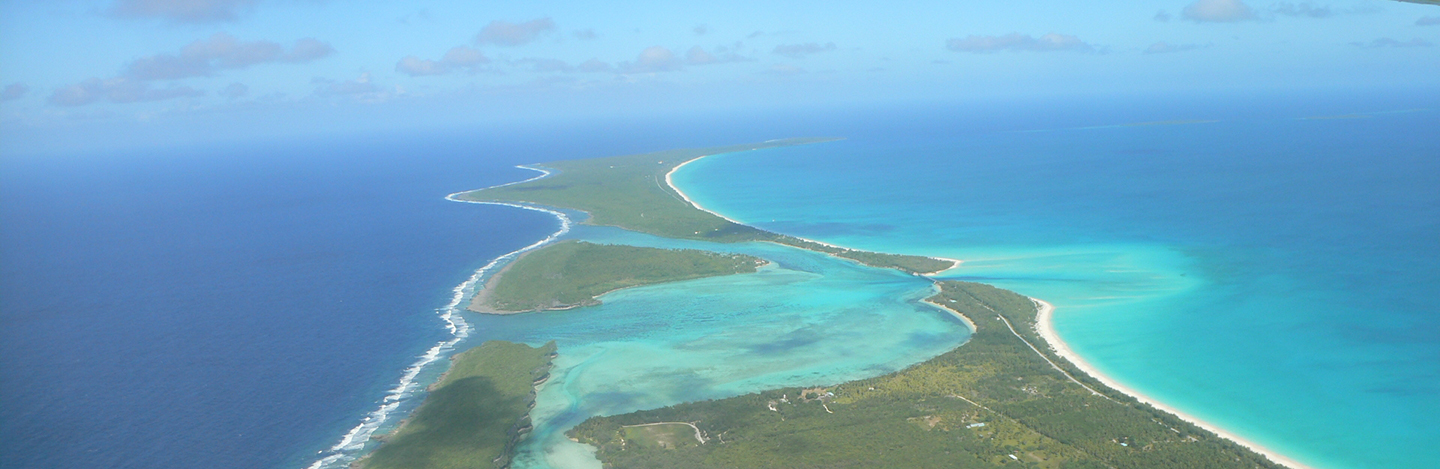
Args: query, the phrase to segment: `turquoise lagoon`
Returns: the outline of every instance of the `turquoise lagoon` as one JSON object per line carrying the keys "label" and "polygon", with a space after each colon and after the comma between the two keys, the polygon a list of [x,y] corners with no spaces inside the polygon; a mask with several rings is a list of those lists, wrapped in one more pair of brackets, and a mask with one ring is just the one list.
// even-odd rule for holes
{"label": "turquoise lagoon", "polygon": [[1440,292],[1440,143],[1433,131],[1434,111],[1367,115],[1357,119],[1252,119],[1170,125],[1118,126],[1023,132],[948,133],[934,127],[912,132],[888,128],[827,144],[712,156],[676,172],[675,183],[704,207],[754,226],[861,249],[952,257],[966,262],[943,276],[989,283],[1052,302],[1057,308],[1054,327],[1069,345],[1104,373],[1148,395],[1316,468],[1430,468],[1440,457],[1440,318],[1433,297]]}
{"label": "turquoise lagoon", "polygon": [[566,311],[502,316],[468,315],[477,335],[472,340],[501,339],[537,343],[556,339],[559,351],[549,380],[540,388],[532,418],[536,429],[520,448],[513,464],[515,468],[600,468],[591,448],[569,441],[564,432],[592,415],[609,415],[783,387],[835,383],[887,373],[927,359],[963,343],[971,332],[956,317],[920,301],[934,291],[930,281],[896,271],[871,268],[816,253],[767,243],[719,244],[666,239],[605,227],[577,226],[566,237],[597,242],[673,248],[694,248],[751,254],[772,262],[754,273],[627,289],[604,295],[602,305]]}

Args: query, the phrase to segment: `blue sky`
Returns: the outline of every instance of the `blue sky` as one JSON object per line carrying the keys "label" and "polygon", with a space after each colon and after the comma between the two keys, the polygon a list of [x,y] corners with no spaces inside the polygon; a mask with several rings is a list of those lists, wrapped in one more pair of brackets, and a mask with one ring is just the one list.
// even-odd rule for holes
{"label": "blue sky", "polygon": [[772,107],[1081,96],[1252,93],[1292,90],[1331,93],[1440,89],[1440,6],[1392,1],[1145,0],[1121,2],[908,2],[902,6],[816,2],[734,2],[694,4],[677,2],[496,2],[292,0],[227,0],[7,1],[0,2],[0,103],[5,148],[41,148],[84,132],[142,133],[160,141],[178,132],[240,138],[443,125],[457,126],[555,118],[709,112]]}

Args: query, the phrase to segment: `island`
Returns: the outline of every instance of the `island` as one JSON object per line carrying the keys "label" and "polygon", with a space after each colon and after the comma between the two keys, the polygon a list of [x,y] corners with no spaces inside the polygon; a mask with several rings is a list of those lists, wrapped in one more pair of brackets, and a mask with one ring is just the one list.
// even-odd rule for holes
{"label": "island", "polygon": [[767,262],[757,257],[735,254],[723,254],[692,249],[664,249],[618,245],[608,245],[577,241],[563,241],[523,254],[489,279],[482,290],[472,297],[469,309],[477,313],[504,314],[529,311],[562,310],[599,304],[598,296],[624,288],[714,276],[753,272]]}
{"label": "island", "polygon": [[[977,467],[1108,468],[1299,468],[1303,466],[1196,420],[1170,411],[1093,373],[1048,329],[1049,304],[989,285],[928,277],[960,265],[957,260],[862,251],[757,229],[703,209],[670,183],[673,171],[706,155],[833,141],[837,139],[785,139],[753,144],[546,163],[525,167],[545,173],[536,179],[451,195],[454,200],[587,212],[587,222],[666,237],[724,243],[769,242],[816,251],[873,267],[895,269],[931,279],[935,293],[924,301],[970,325],[971,339],[946,353],[892,374],[843,383],[822,383],[617,415],[592,417],[567,432],[571,438],[597,447],[596,455],[606,468],[809,468],[854,467],[936,468]],[[471,309],[496,312],[538,311],[594,305],[604,292],[624,287],[751,271],[765,260],[732,255],[562,242],[522,255],[472,299]],[[504,401],[505,413],[475,412],[454,418],[441,408],[467,409],[466,398],[482,405],[496,398],[448,390],[462,372],[463,356],[412,419],[364,463],[370,469],[409,457],[424,461],[466,461],[475,466],[506,467],[517,424],[515,401]],[[536,366],[533,359],[511,370],[504,396],[532,395]],[[660,265],[703,258],[705,267]]]}

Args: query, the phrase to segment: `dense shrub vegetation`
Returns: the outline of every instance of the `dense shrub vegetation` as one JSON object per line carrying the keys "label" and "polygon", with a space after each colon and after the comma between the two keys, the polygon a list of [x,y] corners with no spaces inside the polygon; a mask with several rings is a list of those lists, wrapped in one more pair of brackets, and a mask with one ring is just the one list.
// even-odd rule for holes
{"label": "dense shrub vegetation", "polygon": [[364,469],[435,469],[501,467],[508,466],[514,445],[530,427],[528,412],[533,403],[535,382],[546,378],[556,347],[554,341],[538,348],[504,341],[490,341],[455,356],[450,370],[435,386],[413,415],[374,452],[359,463]]}

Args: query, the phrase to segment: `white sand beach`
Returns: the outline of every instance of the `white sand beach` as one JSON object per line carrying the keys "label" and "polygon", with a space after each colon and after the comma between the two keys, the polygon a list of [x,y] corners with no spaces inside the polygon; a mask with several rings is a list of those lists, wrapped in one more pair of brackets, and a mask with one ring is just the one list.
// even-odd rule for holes
{"label": "white sand beach", "polygon": [[1172,414],[1184,420],[1265,456],[1274,462],[1295,469],[1313,469],[1307,466],[1251,441],[1244,439],[1217,426],[1162,403],[1121,384],[1112,378],[1101,373],[1072,350],[1056,333],[1052,324],[1054,308],[1050,303],[1034,298],[1030,299],[1036,303],[1038,311],[1036,321],[1036,328],[1038,333],[1055,353],[1071,363],[1085,373],[1109,387],[1156,408]]}

